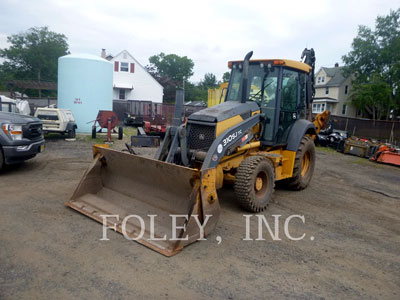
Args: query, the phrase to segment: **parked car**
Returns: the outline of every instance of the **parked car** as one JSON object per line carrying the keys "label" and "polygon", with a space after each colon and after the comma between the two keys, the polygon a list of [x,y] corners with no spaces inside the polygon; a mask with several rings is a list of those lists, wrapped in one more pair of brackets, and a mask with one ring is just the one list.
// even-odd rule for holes
{"label": "parked car", "polygon": [[43,124],[43,131],[46,135],[46,133],[59,133],[63,134],[67,133],[69,138],[75,138],[77,126],[73,115],[71,110],[67,109],[51,108],[37,108],[35,113],[35,117],[39,118]]}
{"label": "parked car", "polygon": [[14,113],[0,112],[0,170],[4,164],[9,164],[21,162],[34,157],[39,153],[44,151],[44,146],[45,142],[42,131],[42,123],[38,118]]}

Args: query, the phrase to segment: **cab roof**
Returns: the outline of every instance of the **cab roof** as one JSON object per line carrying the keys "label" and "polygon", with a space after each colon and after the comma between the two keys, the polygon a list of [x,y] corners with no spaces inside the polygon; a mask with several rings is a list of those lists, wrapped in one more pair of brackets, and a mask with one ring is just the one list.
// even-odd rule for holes
{"label": "cab roof", "polygon": [[[312,67],[305,63],[297,61],[286,59],[255,59],[253,60],[249,60],[250,64],[254,63],[258,63],[271,64],[275,66],[284,66],[292,68],[308,73],[312,70]],[[229,61],[228,63],[228,67],[232,69],[233,64],[238,64],[243,63],[243,60],[239,60],[237,61]]]}

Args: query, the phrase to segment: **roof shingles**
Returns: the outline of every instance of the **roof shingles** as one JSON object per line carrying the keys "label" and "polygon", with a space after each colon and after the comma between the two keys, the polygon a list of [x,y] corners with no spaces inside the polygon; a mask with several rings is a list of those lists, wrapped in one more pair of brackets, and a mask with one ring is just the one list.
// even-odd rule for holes
{"label": "roof shingles", "polygon": [[328,77],[332,77],[331,78],[326,84],[316,86],[316,88],[325,87],[341,86],[346,79],[343,75],[342,72],[343,67],[334,67],[332,68],[322,67],[323,71],[324,70]]}

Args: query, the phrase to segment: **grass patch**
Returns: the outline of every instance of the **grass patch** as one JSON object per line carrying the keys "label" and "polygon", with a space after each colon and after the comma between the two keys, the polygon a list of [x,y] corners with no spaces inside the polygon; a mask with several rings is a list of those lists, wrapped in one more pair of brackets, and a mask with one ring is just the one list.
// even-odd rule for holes
{"label": "grass patch", "polygon": [[44,135],[45,140],[56,140],[58,139],[62,140],[66,138],[67,138],[67,134],[62,135],[61,133],[48,133]]}
{"label": "grass patch", "polygon": [[319,151],[329,153],[336,153],[338,152],[334,149],[330,147],[328,147],[316,146],[317,151]]}
{"label": "grass patch", "polygon": [[133,135],[137,135],[137,128],[133,127],[124,127],[123,130],[124,134],[130,138]]}
{"label": "grass patch", "polygon": [[370,165],[371,162],[366,158],[358,158],[358,159],[352,162],[352,163],[362,165]]}
{"label": "grass patch", "polygon": [[94,144],[104,144],[105,142],[106,136],[103,137],[103,136],[96,137],[95,139],[92,139],[91,135],[76,135],[76,139],[79,140]]}

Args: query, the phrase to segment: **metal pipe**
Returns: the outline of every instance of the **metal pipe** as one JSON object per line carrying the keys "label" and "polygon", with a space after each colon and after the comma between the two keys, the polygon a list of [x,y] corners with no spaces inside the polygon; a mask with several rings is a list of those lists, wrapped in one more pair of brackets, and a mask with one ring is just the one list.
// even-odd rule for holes
{"label": "metal pipe", "polygon": [[173,126],[180,126],[182,122],[182,115],[184,100],[184,90],[178,88],[176,91],[176,95],[174,111]]}
{"label": "metal pipe", "polygon": [[248,73],[249,61],[252,55],[253,55],[253,51],[251,51],[244,57],[242,76],[242,84],[241,82],[242,88],[242,95],[241,102],[244,103],[245,103],[247,99],[247,95],[248,77]]}

